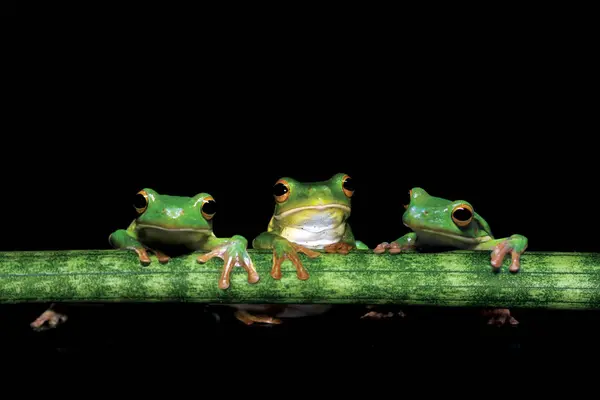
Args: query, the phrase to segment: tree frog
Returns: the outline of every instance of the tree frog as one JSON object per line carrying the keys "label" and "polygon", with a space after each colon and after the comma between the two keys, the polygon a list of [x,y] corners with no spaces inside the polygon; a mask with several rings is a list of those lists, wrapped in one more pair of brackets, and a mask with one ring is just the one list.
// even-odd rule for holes
{"label": "tree frog", "polygon": [[247,251],[247,238],[236,234],[230,238],[217,238],[213,232],[213,219],[216,213],[216,202],[209,193],[199,193],[192,197],[175,196],[161,194],[147,187],[137,193],[133,203],[137,216],[126,229],[117,230],[109,235],[109,243],[115,248],[135,250],[142,265],[149,265],[151,261],[147,253],[148,250],[155,254],[161,263],[167,263],[170,257],[163,252],[164,248],[209,251],[197,258],[197,262],[204,263],[214,257],[219,257],[225,262],[218,283],[219,289],[227,289],[230,285],[230,274],[234,266],[242,266],[248,274],[248,283],[257,283],[259,276]]}
{"label": "tree frog", "polygon": [[[288,177],[279,178],[273,186],[273,195],[275,202],[275,208],[266,231],[258,235],[252,242],[253,249],[273,249],[273,263],[270,275],[275,279],[281,279],[281,263],[288,258],[295,266],[297,279],[304,280],[309,279],[309,273],[303,265],[298,253],[302,253],[311,258],[319,257],[320,252],[347,254],[352,250],[370,250],[364,243],[355,239],[351,228],[347,221],[351,214],[351,199],[355,190],[351,176],[339,172],[326,181],[303,183]],[[236,316],[241,320],[249,324],[253,322],[280,323],[280,320],[271,316],[254,316],[244,310],[265,311],[269,314],[285,317],[298,317],[319,314],[329,309],[328,305],[287,305],[279,308],[259,305],[235,306],[239,310]]]}
{"label": "tree frog", "polygon": [[271,276],[275,279],[281,279],[281,264],[287,257],[296,267],[298,279],[305,280],[310,278],[298,255],[298,251],[312,258],[318,257],[320,250],[330,253],[347,254],[351,249],[369,250],[364,243],[355,239],[351,228],[347,221],[351,213],[351,199],[354,193],[352,178],[346,174],[338,173],[326,181],[303,183],[288,177],[280,178],[273,187],[273,194],[275,201],[275,209],[268,225],[267,231],[262,233],[253,240],[252,244],[254,249],[273,249],[273,261]]}
{"label": "tree frog", "polygon": [[[510,252],[512,260],[509,268],[510,272],[518,272],[520,268],[520,256],[527,248],[528,240],[524,235],[514,234],[507,238],[495,239],[487,222],[475,212],[473,207],[469,202],[461,200],[453,201],[429,195],[424,189],[416,187],[409,191],[410,200],[402,217],[403,223],[414,231],[403,236],[391,243],[384,242],[376,246],[374,253],[384,253],[387,249],[392,255],[407,250],[430,246],[450,247],[468,250],[491,250],[491,266],[498,271],[502,266],[505,256]],[[503,325],[507,322],[511,325],[515,325],[519,322],[511,316],[509,309],[495,309],[483,312],[490,317],[489,324]]]}
{"label": "tree frog", "polygon": [[506,255],[510,252],[512,259],[509,269],[513,273],[520,270],[520,256],[527,248],[528,240],[524,235],[514,234],[506,238],[495,239],[487,222],[475,212],[473,207],[469,202],[461,200],[452,201],[429,195],[424,189],[416,187],[409,191],[410,200],[402,217],[403,224],[414,231],[403,236],[391,243],[383,242],[374,249],[374,253],[382,253],[387,250],[394,255],[404,250],[413,249],[423,246],[440,246],[471,250],[491,250],[491,266],[497,270],[501,268]]}

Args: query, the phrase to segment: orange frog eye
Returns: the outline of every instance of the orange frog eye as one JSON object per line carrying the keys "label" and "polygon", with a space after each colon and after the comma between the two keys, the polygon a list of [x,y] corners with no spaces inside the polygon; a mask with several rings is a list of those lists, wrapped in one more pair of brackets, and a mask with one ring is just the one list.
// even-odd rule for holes
{"label": "orange frog eye", "polygon": [[216,213],[216,204],[215,200],[211,197],[210,196],[204,199],[201,208],[201,212],[203,217],[207,220],[209,220],[213,218]]}
{"label": "orange frog eye", "polygon": [[342,180],[342,188],[345,195],[349,198],[353,196],[355,190],[352,179],[349,175],[345,175]]}
{"label": "orange frog eye", "polygon": [[136,194],[134,198],[133,205],[136,210],[138,214],[142,214],[147,209],[149,200],[148,199],[148,195],[146,191],[142,190]]}
{"label": "orange frog eye", "polygon": [[291,190],[290,186],[288,182],[282,179],[281,179],[277,181],[273,187],[273,195],[277,203],[281,203],[285,201],[289,198],[291,191]]}
{"label": "orange frog eye", "polygon": [[452,214],[452,219],[456,225],[460,227],[464,227],[468,225],[472,220],[474,213],[472,207],[466,204],[461,204],[453,208]]}

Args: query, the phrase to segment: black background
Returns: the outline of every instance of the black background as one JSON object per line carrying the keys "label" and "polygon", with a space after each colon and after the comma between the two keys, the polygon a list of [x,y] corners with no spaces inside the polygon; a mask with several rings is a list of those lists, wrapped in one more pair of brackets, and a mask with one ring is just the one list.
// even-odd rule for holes
{"label": "black background", "polygon": [[[598,251],[597,163],[593,138],[597,131],[589,95],[589,51],[571,36],[575,30],[527,16],[485,28],[487,21],[432,31],[423,26],[409,29],[401,22],[358,24],[316,32],[303,23],[288,37],[250,22],[251,28],[205,30],[189,43],[184,26],[168,39],[161,34],[130,32],[108,37],[102,29],[76,42],[71,30],[56,40],[38,36],[32,43],[38,62],[23,69],[27,73],[25,115],[6,132],[19,144],[3,147],[6,190],[2,197],[6,228],[0,250],[75,249],[108,248],[108,234],[127,226],[133,217],[132,197],[146,186],[163,193],[191,196],[202,191],[212,194],[220,207],[213,226],[217,236],[245,235],[249,241],[265,229],[273,208],[272,185],[282,175],[305,181],[324,180],[339,171],[351,175],[357,188],[350,220],[355,236],[371,247],[409,232],[400,222],[410,187],[420,186],[435,196],[468,200],[490,224],[496,238],[518,233],[529,237],[529,251]],[[341,359],[352,354],[384,360],[412,355],[453,359],[469,354],[483,358],[547,354],[589,352],[597,334],[597,313],[515,310],[519,327],[494,329],[472,310],[408,309],[404,321],[360,321],[361,310],[346,308],[316,320],[294,321],[285,327],[243,327],[225,313],[216,324],[211,312],[194,305],[147,305],[69,306],[70,322],[55,331],[32,333],[27,325],[45,306],[5,305],[1,310],[11,347],[60,354],[118,358],[137,361],[150,353],[187,358],[192,352],[211,357],[224,350],[228,359],[248,360],[244,348],[267,348],[281,361]]]}

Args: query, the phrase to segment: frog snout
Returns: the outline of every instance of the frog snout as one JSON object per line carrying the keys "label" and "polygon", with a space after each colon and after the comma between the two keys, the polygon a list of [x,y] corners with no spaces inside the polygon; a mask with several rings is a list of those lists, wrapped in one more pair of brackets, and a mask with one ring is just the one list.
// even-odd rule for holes
{"label": "frog snout", "polygon": [[178,208],[174,209],[170,208],[172,209],[163,209],[163,213],[167,215],[168,217],[173,218],[178,218],[184,214],[184,210],[182,208]]}

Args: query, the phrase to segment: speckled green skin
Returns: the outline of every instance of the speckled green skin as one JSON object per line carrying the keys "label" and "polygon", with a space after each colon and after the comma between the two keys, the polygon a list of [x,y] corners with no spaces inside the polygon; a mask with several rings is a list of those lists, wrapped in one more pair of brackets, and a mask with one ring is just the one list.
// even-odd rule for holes
{"label": "speckled green skin", "polygon": [[[392,303],[414,305],[600,309],[600,253],[527,253],[522,256],[523,270],[517,274],[506,272],[494,273],[488,268],[489,256],[481,251],[453,251],[441,253],[425,253],[409,252],[395,255],[360,252],[346,254],[325,254],[312,260],[312,278],[304,282],[296,278],[293,265],[287,259],[282,265],[282,280],[264,279],[253,285],[246,283],[247,276],[241,268],[232,273],[232,287],[226,291],[220,290],[215,283],[221,271],[219,260],[213,259],[203,265],[196,262],[198,253],[172,259],[168,265],[153,263],[147,268],[139,268],[139,260],[133,252],[122,250],[93,250],[89,251],[0,252],[0,303],[29,302],[70,302],[85,301],[108,302],[133,301],[176,301],[218,303],[324,303],[387,304]],[[272,252],[253,250],[251,254],[260,276],[267,277],[271,268]]]}

